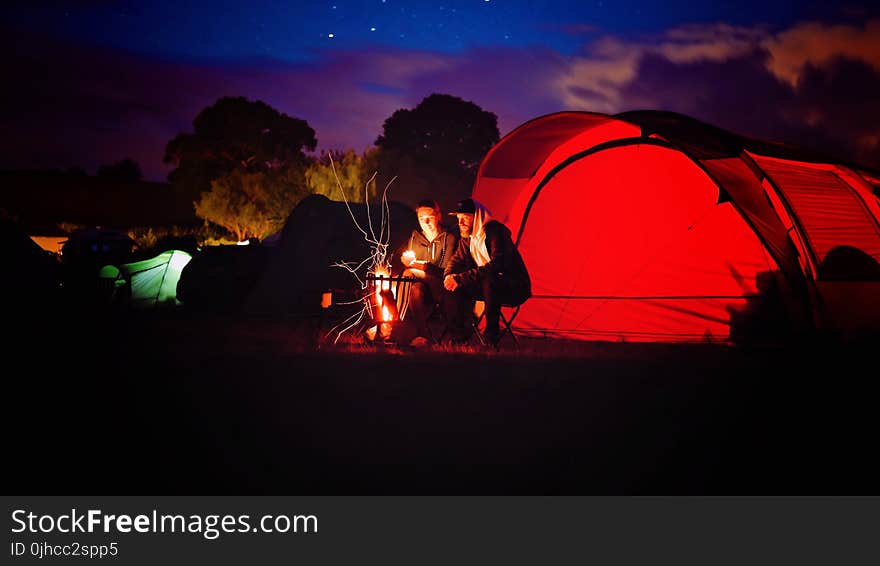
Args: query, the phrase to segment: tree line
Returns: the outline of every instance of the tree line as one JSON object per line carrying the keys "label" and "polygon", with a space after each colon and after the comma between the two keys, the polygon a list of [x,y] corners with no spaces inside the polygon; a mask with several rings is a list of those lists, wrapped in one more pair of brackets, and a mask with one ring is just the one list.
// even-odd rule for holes
{"label": "tree line", "polygon": [[306,154],[317,147],[315,132],[305,120],[283,114],[262,101],[254,101],[241,97],[222,97],[194,118],[192,132],[178,134],[166,145],[164,162],[174,166],[168,177],[174,189],[192,197],[196,214],[206,221],[226,229],[235,239],[263,238],[280,230],[295,205],[309,194],[321,194],[341,201],[340,183],[349,200],[374,202],[388,185],[390,198],[412,206],[421,198],[435,198],[446,211],[458,200],[469,195],[481,160],[499,138],[496,115],[471,102],[446,94],[431,94],[412,109],[399,109],[386,119],[373,147],[359,154],[353,149],[333,151],[314,158]]}

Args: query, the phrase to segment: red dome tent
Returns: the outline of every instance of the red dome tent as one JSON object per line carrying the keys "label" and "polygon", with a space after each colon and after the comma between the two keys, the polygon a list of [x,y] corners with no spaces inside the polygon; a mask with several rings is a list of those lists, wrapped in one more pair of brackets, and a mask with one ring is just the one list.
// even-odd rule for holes
{"label": "red dome tent", "polygon": [[532,334],[579,339],[661,341],[735,341],[815,328],[847,333],[878,329],[880,322],[880,212],[877,174],[856,166],[833,161],[801,149],[743,138],[684,116],[666,112],[638,111],[613,116],[580,112],[563,112],[543,116],[519,126],[491,149],[482,162],[472,195],[510,227],[532,277],[533,293],[516,320],[518,329]]}

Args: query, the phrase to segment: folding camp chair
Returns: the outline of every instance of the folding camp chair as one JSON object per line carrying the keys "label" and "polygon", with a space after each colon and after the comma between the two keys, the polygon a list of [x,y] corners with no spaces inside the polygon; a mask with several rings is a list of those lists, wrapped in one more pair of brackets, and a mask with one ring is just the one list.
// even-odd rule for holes
{"label": "folding camp chair", "polygon": [[447,316],[444,307],[443,303],[439,301],[435,301],[432,306],[426,321],[426,326],[429,334],[428,338],[436,345],[440,345],[445,337],[449,332]]}
{"label": "folding camp chair", "polygon": [[[499,322],[501,326],[498,341],[495,346],[499,345],[505,336],[509,335],[512,339],[516,347],[519,348],[519,342],[513,330],[513,323],[520,311],[522,304],[516,305],[506,304],[502,304]],[[473,332],[484,347],[486,343],[479,328],[485,317],[485,305],[481,300],[476,303],[483,303],[483,307],[478,316],[472,325]],[[504,313],[504,309],[513,309],[508,317]]]}
{"label": "folding camp chair", "polygon": [[[502,308],[499,319],[499,323],[501,327],[497,346],[505,336],[509,335],[518,349],[520,345],[513,329],[513,323],[520,311],[521,305],[502,304]],[[486,342],[479,328],[485,317],[485,305],[484,301],[476,300],[473,315],[470,324],[471,331],[468,341],[475,336],[481,345],[485,346]],[[439,344],[449,332],[449,326],[444,322],[443,330],[436,341]],[[513,309],[509,316],[504,314],[504,309]]]}

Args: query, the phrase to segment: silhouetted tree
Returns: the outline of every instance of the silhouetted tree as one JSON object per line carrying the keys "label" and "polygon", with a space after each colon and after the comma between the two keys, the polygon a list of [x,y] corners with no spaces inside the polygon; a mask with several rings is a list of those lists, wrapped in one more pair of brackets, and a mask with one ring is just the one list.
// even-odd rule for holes
{"label": "silhouetted tree", "polygon": [[472,102],[447,94],[430,94],[413,109],[398,109],[384,122],[383,132],[374,143],[382,150],[377,162],[384,177],[399,176],[393,197],[412,205],[419,199],[429,196],[437,199],[446,210],[456,201],[469,195],[480,162],[487,152],[500,139],[496,115],[483,109]]}
{"label": "silhouetted tree", "polygon": [[251,101],[243,97],[225,97],[200,112],[193,122],[194,133],[181,133],[168,143],[165,151],[164,162],[176,166],[169,174],[169,180],[178,188],[195,196],[210,189],[210,182],[236,170],[252,173],[296,167],[303,169],[307,161],[304,150],[313,150],[317,144],[314,131],[306,121],[283,114],[261,101]]}
{"label": "silhouetted tree", "polygon": [[136,182],[141,180],[143,176],[139,164],[132,159],[127,158],[112,164],[101,166],[97,172],[97,177],[110,181],[126,183]]}
{"label": "silhouetted tree", "polygon": [[239,239],[254,237],[262,238],[280,228],[293,206],[306,194],[304,173],[309,161],[303,150],[313,150],[317,143],[314,130],[304,121],[279,112],[263,102],[225,97],[201,111],[193,122],[194,132],[180,134],[167,144],[164,161],[177,166],[168,176],[175,188],[191,196],[198,216],[226,228]]}

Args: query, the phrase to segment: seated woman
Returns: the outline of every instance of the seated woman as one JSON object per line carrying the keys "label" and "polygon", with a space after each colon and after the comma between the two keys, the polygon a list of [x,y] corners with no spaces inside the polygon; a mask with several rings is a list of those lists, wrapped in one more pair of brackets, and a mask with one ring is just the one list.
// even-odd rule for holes
{"label": "seated woman", "polygon": [[439,205],[436,201],[428,199],[419,202],[416,209],[420,230],[414,230],[409,239],[400,246],[392,257],[392,265],[396,273],[416,278],[410,290],[408,305],[398,305],[404,323],[395,332],[395,339],[411,343],[423,342],[431,335],[426,324],[435,304],[440,304],[446,314],[450,313],[453,306],[448,295],[443,288],[443,275],[456,247],[458,237],[444,228],[440,222],[442,217]]}

